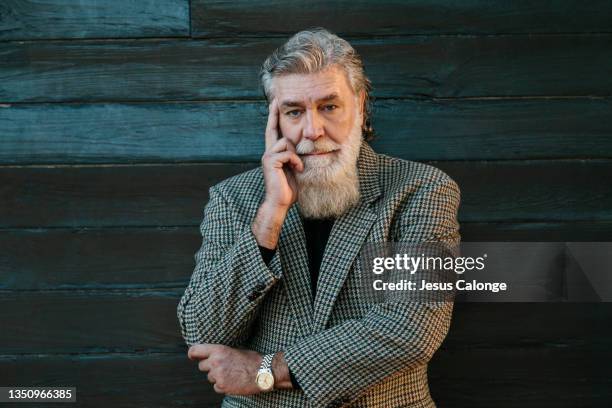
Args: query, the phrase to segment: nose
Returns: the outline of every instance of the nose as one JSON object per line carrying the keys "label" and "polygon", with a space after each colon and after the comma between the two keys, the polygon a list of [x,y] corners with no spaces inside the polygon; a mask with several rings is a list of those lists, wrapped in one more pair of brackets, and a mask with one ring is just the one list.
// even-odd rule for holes
{"label": "nose", "polygon": [[323,123],[317,110],[306,110],[306,122],[304,126],[303,133],[303,137],[312,140],[316,140],[324,134],[323,127]]}

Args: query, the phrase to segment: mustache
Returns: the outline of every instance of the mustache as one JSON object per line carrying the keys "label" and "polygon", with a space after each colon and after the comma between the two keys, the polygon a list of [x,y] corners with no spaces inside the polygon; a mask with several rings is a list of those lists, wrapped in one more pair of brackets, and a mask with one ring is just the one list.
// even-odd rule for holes
{"label": "mustache", "polygon": [[297,144],[295,148],[297,154],[302,154],[323,153],[332,151],[340,149],[340,145],[330,140],[321,140],[313,141],[308,139],[304,139]]}

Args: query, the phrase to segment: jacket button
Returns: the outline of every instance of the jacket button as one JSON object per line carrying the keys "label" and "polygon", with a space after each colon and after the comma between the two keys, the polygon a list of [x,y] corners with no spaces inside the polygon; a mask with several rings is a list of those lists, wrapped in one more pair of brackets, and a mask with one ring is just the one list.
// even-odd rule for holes
{"label": "jacket button", "polygon": [[254,289],[254,291],[260,292],[266,289],[267,285],[265,283],[261,282],[260,282],[258,283],[257,283]]}
{"label": "jacket button", "polygon": [[257,299],[261,294],[259,291],[252,291],[247,297],[247,298],[249,301],[253,301]]}

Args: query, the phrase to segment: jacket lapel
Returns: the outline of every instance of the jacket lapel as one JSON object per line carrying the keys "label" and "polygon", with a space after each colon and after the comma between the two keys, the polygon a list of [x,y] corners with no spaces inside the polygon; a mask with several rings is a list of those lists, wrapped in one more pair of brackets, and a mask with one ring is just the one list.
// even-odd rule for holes
{"label": "jacket lapel", "polygon": [[293,310],[299,330],[302,336],[308,336],[312,331],[312,322],[313,306],[310,274],[308,266],[308,258],[305,240],[305,235],[301,219],[296,205],[293,205],[290,209],[283,225],[278,245],[279,247],[279,254],[283,272],[282,278],[285,282],[286,290],[289,302]]}
{"label": "jacket lapel", "polygon": [[359,174],[361,198],[359,204],[340,217],[335,221],[327,244],[322,262],[317,285],[317,291],[314,306],[313,329],[315,333],[325,328],[335,301],[344,282],[351,266],[358,254],[377,216],[371,205],[380,194],[380,188],[378,184],[378,156],[364,140],[361,147],[357,165]]}

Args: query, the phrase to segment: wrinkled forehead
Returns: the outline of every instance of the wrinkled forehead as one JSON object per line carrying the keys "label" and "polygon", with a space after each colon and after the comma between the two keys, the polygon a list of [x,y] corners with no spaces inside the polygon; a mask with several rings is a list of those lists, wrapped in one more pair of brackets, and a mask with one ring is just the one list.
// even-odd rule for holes
{"label": "wrinkled forehead", "polygon": [[330,101],[346,101],[351,98],[356,97],[354,93],[344,70],[332,67],[320,72],[309,74],[286,74],[275,77],[272,82],[273,95],[278,98],[279,106],[282,107],[301,105],[309,105],[315,103]]}

